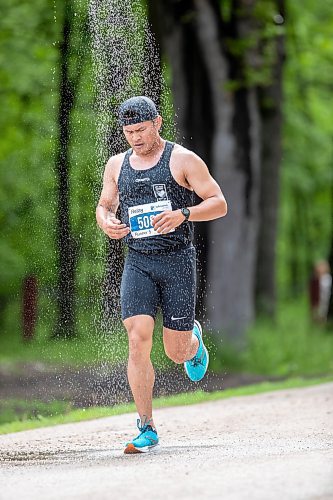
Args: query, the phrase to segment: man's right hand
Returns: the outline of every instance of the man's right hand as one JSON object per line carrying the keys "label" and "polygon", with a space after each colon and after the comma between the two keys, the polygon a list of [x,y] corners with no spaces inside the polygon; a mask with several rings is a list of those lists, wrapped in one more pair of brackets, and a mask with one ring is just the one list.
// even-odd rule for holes
{"label": "man's right hand", "polygon": [[103,229],[104,233],[112,239],[120,239],[126,236],[130,232],[130,228],[124,224],[112,214],[109,214],[106,219],[106,221],[102,229]]}

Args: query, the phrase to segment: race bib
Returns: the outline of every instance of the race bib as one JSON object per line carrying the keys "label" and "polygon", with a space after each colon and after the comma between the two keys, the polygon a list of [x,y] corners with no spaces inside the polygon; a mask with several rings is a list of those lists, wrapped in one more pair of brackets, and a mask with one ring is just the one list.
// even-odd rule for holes
{"label": "race bib", "polygon": [[[142,238],[151,236],[158,235],[157,231],[155,231],[152,223],[153,217],[157,215],[166,210],[172,210],[172,208],[170,200],[162,201],[151,203],[135,206],[128,209],[129,217],[129,221],[131,233],[133,238]],[[174,229],[170,231],[171,233]]]}

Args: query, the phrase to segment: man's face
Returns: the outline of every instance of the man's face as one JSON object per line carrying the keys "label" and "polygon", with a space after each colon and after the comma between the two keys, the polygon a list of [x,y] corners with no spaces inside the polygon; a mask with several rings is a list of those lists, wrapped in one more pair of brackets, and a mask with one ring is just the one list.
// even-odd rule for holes
{"label": "man's face", "polygon": [[156,119],[149,121],[142,122],[137,124],[123,126],[123,131],[127,141],[136,153],[140,155],[144,155],[149,153],[158,140],[159,136],[159,131],[161,124],[161,118],[159,115]]}

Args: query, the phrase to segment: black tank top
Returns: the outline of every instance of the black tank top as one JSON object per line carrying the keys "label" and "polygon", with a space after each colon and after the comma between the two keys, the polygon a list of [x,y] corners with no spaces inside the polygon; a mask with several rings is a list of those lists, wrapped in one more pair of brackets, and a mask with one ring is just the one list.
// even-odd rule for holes
{"label": "black tank top", "polygon": [[[174,144],[170,142],[166,141],[164,150],[158,162],[155,166],[144,170],[136,170],[131,167],[129,159],[132,152],[132,148],[127,151],[121,168],[118,183],[120,216],[123,223],[129,226],[129,217],[128,208],[153,203],[165,200],[170,200],[172,209],[173,210],[194,205],[194,192],[178,184],[171,174],[170,167],[170,159]],[[124,239],[129,248],[140,251],[149,252],[170,251],[187,247],[192,244],[193,236],[193,222],[184,222],[171,233],[163,235],[156,235],[140,238],[134,238],[130,232]]]}

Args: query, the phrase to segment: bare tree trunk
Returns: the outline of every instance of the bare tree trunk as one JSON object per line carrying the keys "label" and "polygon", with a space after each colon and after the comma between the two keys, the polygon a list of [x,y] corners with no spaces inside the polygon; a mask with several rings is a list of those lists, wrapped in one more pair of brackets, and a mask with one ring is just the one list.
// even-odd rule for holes
{"label": "bare tree trunk", "polygon": [[69,0],[64,2],[63,34],[59,49],[60,63],[59,102],[58,118],[59,136],[57,149],[56,168],[58,179],[58,200],[57,204],[58,212],[57,235],[58,257],[59,261],[58,268],[58,315],[56,327],[52,338],[67,338],[75,336],[75,301],[74,297],[75,279],[75,270],[77,258],[77,246],[72,234],[70,218],[69,154],[70,136],[70,118],[74,103],[74,89],[69,76],[70,45],[72,16],[71,4]]}
{"label": "bare tree trunk", "polygon": [[[262,154],[260,198],[260,219],[258,243],[256,295],[257,311],[273,317],[275,313],[276,295],[276,283],[275,272],[276,250],[278,215],[280,166],[282,154],[282,89],[283,65],[285,57],[284,42],[284,35],[280,34],[274,41],[275,62],[271,70],[271,84],[260,88],[260,107],[262,122]],[[285,18],[284,0],[277,0],[276,5],[279,16],[280,22]]]}
{"label": "bare tree trunk", "polygon": [[[156,39],[172,69],[172,85],[175,114],[176,114],[177,141],[196,152],[209,164],[210,160],[211,138],[210,127],[202,124],[212,123],[210,90],[203,59],[201,54],[195,26],[192,22],[180,22],[181,18],[191,17],[192,1],[185,1],[177,3],[171,0],[167,2],[148,0],[149,17]],[[207,272],[207,224],[201,223],[196,225],[196,241],[198,266],[197,285],[197,317],[206,318]]]}
{"label": "bare tree trunk", "polygon": [[[212,328],[217,331],[221,328],[235,342],[240,342],[245,329],[254,316],[254,279],[258,212],[260,141],[260,117],[258,112],[257,91],[253,88],[242,88],[237,93],[227,89],[233,65],[237,66],[237,60],[231,60],[223,42],[230,36],[231,26],[223,25],[218,4],[209,0],[168,0],[148,3],[159,12],[154,18],[160,20],[157,30],[172,69],[174,103],[182,143],[200,154],[207,163],[212,174],[221,185],[229,204],[229,213],[226,219],[198,225],[202,230],[199,238],[205,243],[201,258],[201,275],[200,294],[205,288],[207,294],[205,298],[208,319]],[[203,313],[206,307],[200,307]],[[237,29],[243,29],[238,24]]]}
{"label": "bare tree trunk", "polygon": [[[242,344],[245,330],[254,317],[254,271],[258,218],[258,204],[260,125],[256,89],[244,87],[235,92],[227,91],[227,84],[233,69],[231,65],[237,63],[228,56],[221,43],[222,35],[218,12],[213,3],[196,0],[198,34],[201,41],[201,50],[204,55],[211,88],[215,127],[213,131],[212,162],[212,173],[222,187],[229,205],[229,212],[226,218],[215,221],[210,224],[210,241],[208,264],[208,280],[211,285],[211,292],[208,298],[208,310],[212,327],[216,330],[222,329],[227,337],[236,345]],[[234,36],[239,36],[239,31],[245,28],[236,19]]]}

